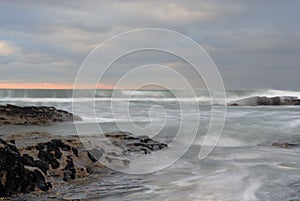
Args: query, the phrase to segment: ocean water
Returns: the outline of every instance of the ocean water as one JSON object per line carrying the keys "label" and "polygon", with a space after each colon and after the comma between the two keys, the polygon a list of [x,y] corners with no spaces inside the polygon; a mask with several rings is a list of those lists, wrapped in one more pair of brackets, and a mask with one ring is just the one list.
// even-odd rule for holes
{"label": "ocean water", "polygon": [[[300,148],[287,149],[271,146],[275,142],[294,142],[300,139],[300,106],[272,106],[242,107],[230,106],[226,107],[226,117],[223,131],[216,146],[212,136],[206,136],[212,117],[212,110],[224,111],[224,106],[217,105],[220,100],[210,100],[208,91],[178,91],[179,97],[167,91],[140,91],[120,90],[116,92],[109,90],[88,91],[83,89],[77,98],[72,99],[72,90],[0,90],[0,104],[31,105],[42,106],[40,105],[52,106],[69,111],[74,112],[82,117],[83,121],[74,123],[70,122],[43,126],[6,126],[1,128],[1,133],[9,133],[30,130],[47,131],[54,134],[67,135],[77,133],[76,127],[80,127],[80,134],[97,134],[99,126],[102,132],[108,132],[118,130],[129,131],[136,135],[148,135],[164,142],[169,143],[176,139],[176,135],[180,129],[180,125],[184,124],[179,144],[187,145],[188,149],[179,160],[164,169],[147,174],[125,174],[121,173],[116,176],[98,177],[96,176],[87,181],[79,181],[61,189],[57,189],[34,199],[41,200],[61,199],[66,198],[92,200],[165,200],[175,201],[210,200],[250,201],[261,200],[265,201],[300,200]],[[239,90],[237,91],[226,91],[226,102],[253,96],[295,96],[300,98],[300,92],[294,91],[264,90],[257,90],[247,91]],[[204,159],[199,159],[199,152],[202,147],[215,145],[211,153]],[[189,144],[189,133],[194,127],[199,127],[195,134],[195,139]],[[176,151],[176,146],[171,149]],[[94,98],[90,98],[92,93]],[[25,200],[27,195],[23,195]]]}

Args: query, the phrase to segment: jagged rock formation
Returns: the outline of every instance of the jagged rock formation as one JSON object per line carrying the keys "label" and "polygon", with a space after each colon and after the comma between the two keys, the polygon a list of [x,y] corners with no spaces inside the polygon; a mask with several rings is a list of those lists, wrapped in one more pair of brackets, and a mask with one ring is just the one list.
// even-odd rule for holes
{"label": "jagged rock formation", "polygon": [[129,133],[123,132],[118,132],[114,133],[109,133],[104,135],[111,140],[114,145],[123,147],[126,151],[131,152],[147,154],[151,153],[153,151],[159,150],[167,147],[167,145],[165,144],[151,139],[147,136],[140,136],[136,137]]}
{"label": "jagged rock formation", "polygon": [[59,110],[53,107],[49,107],[43,106],[39,107],[31,106],[21,107],[7,104],[9,105],[1,106],[0,107],[0,126],[5,125],[37,125],[48,124],[56,122],[63,122],[68,121],[81,120],[81,118],[68,112],[63,110]]}
{"label": "jagged rock formation", "polygon": [[[125,158],[132,153],[148,154],[167,147],[167,145],[151,139],[146,136],[136,137],[129,133],[120,132],[110,133],[105,135],[89,136],[79,139],[78,136],[56,136],[46,133],[30,132],[5,136],[1,136],[0,141],[0,197],[11,196],[12,194],[23,193],[39,190],[46,191],[57,185],[58,181],[63,182],[67,182],[96,173],[101,174],[108,174],[113,171],[109,169],[103,164],[114,164],[114,166],[125,167],[131,162]],[[92,142],[91,146],[82,146],[86,144]]]}
{"label": "jagged rock formation", "polygon": [[37,188],[42,189],[40,190],[47,191],[51,187],[50,183],[46,181],[40,170],[36,169],[29,169],[25,168],[26,162],[26,156],[22,156],[18,150],[17,150],[16,146],[10,143],[5,142],[4,140],[0,139],[0,178],[1,176],[0,183],[0,197],[9,196],[15,193],[33,191]]}
{"label": "jagged rock formation", "polygon": [[228,105],[233,106],[249,106],[266,105],[300,105],[300,99],[298,99],[298,97],[285,96],[279,97],[266,97],[254,96],[256,97],[252,97],[238,100],[230,102]]}

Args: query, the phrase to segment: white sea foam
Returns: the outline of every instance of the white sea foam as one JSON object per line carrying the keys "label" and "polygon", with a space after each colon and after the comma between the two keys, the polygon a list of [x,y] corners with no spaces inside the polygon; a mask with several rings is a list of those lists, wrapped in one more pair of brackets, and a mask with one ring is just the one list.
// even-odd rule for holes
{"label": "white sea foam", "polygon": [[[63,102],[61,103],[82,102],[105,102],[109,101],[138,102],[171,102],[196,103],[202,105],[207,105],[222,104],[225,100],[210,98],[208,91],[203,90],[191,91],[175,91],[175,94],[169,91],[149,90],[133,91],[135,90],[119,90],[115,91],[107,90],[98,90],[96,93],[90,90],[82,91],[79,97],[72,97],[72,90],[50,90],[46,91],[42,90],[0,90],[0,102],[15,102],[40,103],[45,102],[52,103],[50,102],[56,103]],[[300,98],[300,92],[298,91],[263,90],[256,90],[244,91],[236,90],[237,91],[230,90],[226,92],[226,103],[239,99],[255,96],[265,96],[269,97],[280,96],[292,96]],[[213,91],[212,94],[218,94],[218,91]]]}

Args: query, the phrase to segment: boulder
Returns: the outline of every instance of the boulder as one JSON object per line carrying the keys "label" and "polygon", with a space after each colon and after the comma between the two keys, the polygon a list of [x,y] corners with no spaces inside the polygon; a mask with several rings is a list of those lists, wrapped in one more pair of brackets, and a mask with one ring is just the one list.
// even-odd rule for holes
{"label": "boulder", "polygon": [[5,125],[35,125],[50,124],[55,122],[76,121],[83,120],[78,116],[74,115],[66,111],[57,109],[53,107],[40,106],[40,107],[31,106],[21,107],[13,105],[9,105],[1,106],[0,107],[0,126]]}

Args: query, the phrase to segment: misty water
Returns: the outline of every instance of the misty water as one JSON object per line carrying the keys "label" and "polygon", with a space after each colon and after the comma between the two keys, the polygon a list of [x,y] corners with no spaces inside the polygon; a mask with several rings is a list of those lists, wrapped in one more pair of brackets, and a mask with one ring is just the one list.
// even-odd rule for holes
{"label": "misty water", "polygon": [[[198,200],[273,200],[300,200],[300,148],[286,149],[271,145],[275,142],[292,142],[300,140],[300,106],[259,106],[255,107],[241,106],[237,107],[231,106],[227,107],[226,119],[222,135],[214,149],[205,159],[200,160],[198,156],[201,147],[210,144],[202,145],[201,143],[207,131],[211,117],[211,106],[208,105],[209,99],[207,92],[198,90],[196,98],[190,96],[189,92],[182,92],[183,106],[179,104],[174,97],[165,91],[141,91],[132,98],[129,105],[123,100],[130,95],[131,91],[121,91],[121,95],[113,98],[111,92],[107,91],[97,91],[95,100],[90,100],[84,97],[75,100],[79,109],[79,115],[83,118],[83,122],[76,122],[82,128],[82,132],[89,134],[96,134],[100,131],[94,129],[98,124],[104,132],[108,132],[126,128],[135,135],[148,134],[136,132],[131,128],[133,123],[140,128],[148,128],[149,135],[160,141],[168,143],[174,139],[182,119],[182,107],[185,107],[185,123],[192,128],[193,118],[196,118],[195,107],[199,109],[200,113],[199,129],[196,138],[187,151],[178,161],[167,168],[150,174],[140,174],[134,175],[119,173],[114,175],[100,176],[95,175],[88,179],[79,180],[38,196],[30,195],[23,195],[22,199],[41,200],[83,199],[88,200],[165,200],[176,201],[183,200],[187,201]],[[1,104],[30,105],[41,105],[52,106],[72,112],[72,92],[67,90],[1,90]],[[63,135],[76,134],[76,129],[74,123],[62,123],[53,125],[39,126],[6,126],[1,129],[1,133],[10,133],[29,130],[47,131],[51,133]],[[227,91],[228,101],[258,95],[272,96],[283,95],[300,97],[300,92],[288,91],[263,90],[259,91]],[[86,107],[90,101],[95,101],[96,115]],[[114,117],[111,111],[112,101],[117,113]],[[156,136],[151,133],[151,129],[156,131],[159,127],[160,131]],[[130,116],[130,120],[126,114],[128,109]],[[163,121],[164,123],[163,129],[160,129]],[[180,143],[186,143],[183,139]],[[213,106],[217,108],[223,106]]]}

